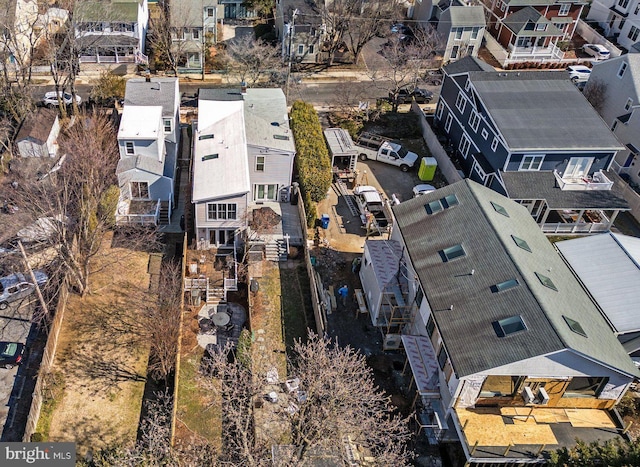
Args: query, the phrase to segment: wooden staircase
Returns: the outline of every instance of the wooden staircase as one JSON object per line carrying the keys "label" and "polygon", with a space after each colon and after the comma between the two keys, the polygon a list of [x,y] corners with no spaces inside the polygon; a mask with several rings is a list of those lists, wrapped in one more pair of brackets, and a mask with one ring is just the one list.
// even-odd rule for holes
{"label": "wooden staircase", "polygon": [[170,224],[169,207],[169,201],[161,201],[160,205],[159,214],[158,224],[161,225],[166,225]]}

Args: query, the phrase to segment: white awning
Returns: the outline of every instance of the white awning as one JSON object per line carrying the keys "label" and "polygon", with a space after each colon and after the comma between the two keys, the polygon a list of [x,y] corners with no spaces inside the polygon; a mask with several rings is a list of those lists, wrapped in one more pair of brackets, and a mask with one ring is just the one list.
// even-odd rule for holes
{"label": "white awning", "polygon": [[419,395],[424,396],[439,396],[438,372],[439,370],[436,356],[428,337],[420,336],[402,335],[402,341],[413,375]]}

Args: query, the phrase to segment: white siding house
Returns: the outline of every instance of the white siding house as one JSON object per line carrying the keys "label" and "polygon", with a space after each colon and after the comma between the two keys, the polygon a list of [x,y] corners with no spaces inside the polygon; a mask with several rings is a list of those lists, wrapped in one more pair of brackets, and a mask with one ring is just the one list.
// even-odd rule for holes
{"label": "white siding house", "polygon": [[60,130],[60,125],[57,111],[52,109],[39,108],[33,113],[28,115],[21,126],[16,137],[16,142],[20,156],[25,157],[56,157],[58,150],[58,137]]}
{"label": "white siding house", "polygon": [[443,55],[444,63],[457,60],[466,56],[471,56],[476,57],[481,46],[486,25],[483,6],[451,6],[442,13],[436,30],[446,46]]}

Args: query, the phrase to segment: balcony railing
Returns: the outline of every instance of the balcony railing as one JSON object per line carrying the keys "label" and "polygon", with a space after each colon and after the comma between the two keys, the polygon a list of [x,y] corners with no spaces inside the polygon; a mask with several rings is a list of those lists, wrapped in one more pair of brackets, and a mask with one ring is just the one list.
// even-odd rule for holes
{"label": "balcony railing", "polygon": [[534,59],[555,59],[560,60],[564,58],[564,52],[552,43],[551,45],[544,47],[537,46],[525,47],[509,45],[510,59],[519,59],[523,58]]}
{"label": "balcony railing", "polygon": [[599,190],[610,190],[614,183],[606,177],[602,171],[595,172],[592,176],[565,178],[561,177],[559,173],[554,170],[554,175],[559,186],[564,191],[576,191]]}
{"label": "balcony railing", "polygon": [[139,213],[130,213],[131,200],[121,199],[118,205],[116,216],[116,224],[119,225],[135,224],[144,225],[157,225],[158,223],[161,202],[158,198],[153,212]]}
{"label": "balcony railing", "polygon": [[606,223],[545,223],[541,225],[543,233],[548,234],[584,234],[602,232],[606,232],[610,230],[610,224]]}

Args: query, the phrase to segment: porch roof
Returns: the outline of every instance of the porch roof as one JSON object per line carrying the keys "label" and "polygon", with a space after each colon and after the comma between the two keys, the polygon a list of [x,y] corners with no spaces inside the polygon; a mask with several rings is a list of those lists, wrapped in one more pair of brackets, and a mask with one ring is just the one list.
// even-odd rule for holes
{"label": "porch roof", "polygon": [[619,177],[611,171],[604,172],[609,180],[614,180],[614,184],[611,190],[593,190],[575,191],[569,190],[563,191],[557,184],[554,173],[546,171],[529,171],[523,172],[509,171],[500,173],[505,185],[509,198],[521,200],[532,200],[545,199],[550,209],[557,210],[606,209],[629,210],[630,207],[617,187],[615,181],[619,181]]}
{"label": "porch roof", "polygon": [[438,378],[438,365],[434,350],[428,338],[423,336],[402,335],[402,341],[412,372],[417,389],[419,394],[427,396],[437,394],[439,395]]}
{"label": "porch roof", "polygon": [[83,50],[90,48],[123,47],[137,47],[139,44],[139,39],[130,35],[120,34],[85,34],[77,39],[79,48]]}
{"label": "porch roof", "polygon": [[160,176],[163,174],[164,163],[163,162],[148,156],[131,156],[120,159],[117,165],[116,174],[120,174],[133,169],[137,169]]}
{"label": "porch roof", "polygon": [[392,240],[366,240],[365,245],[371,257],[372,265],[376,279],[381,290],[391,283],[394,277],[398,272],[399,263],[402,256],[402,248],[399,242]]}

